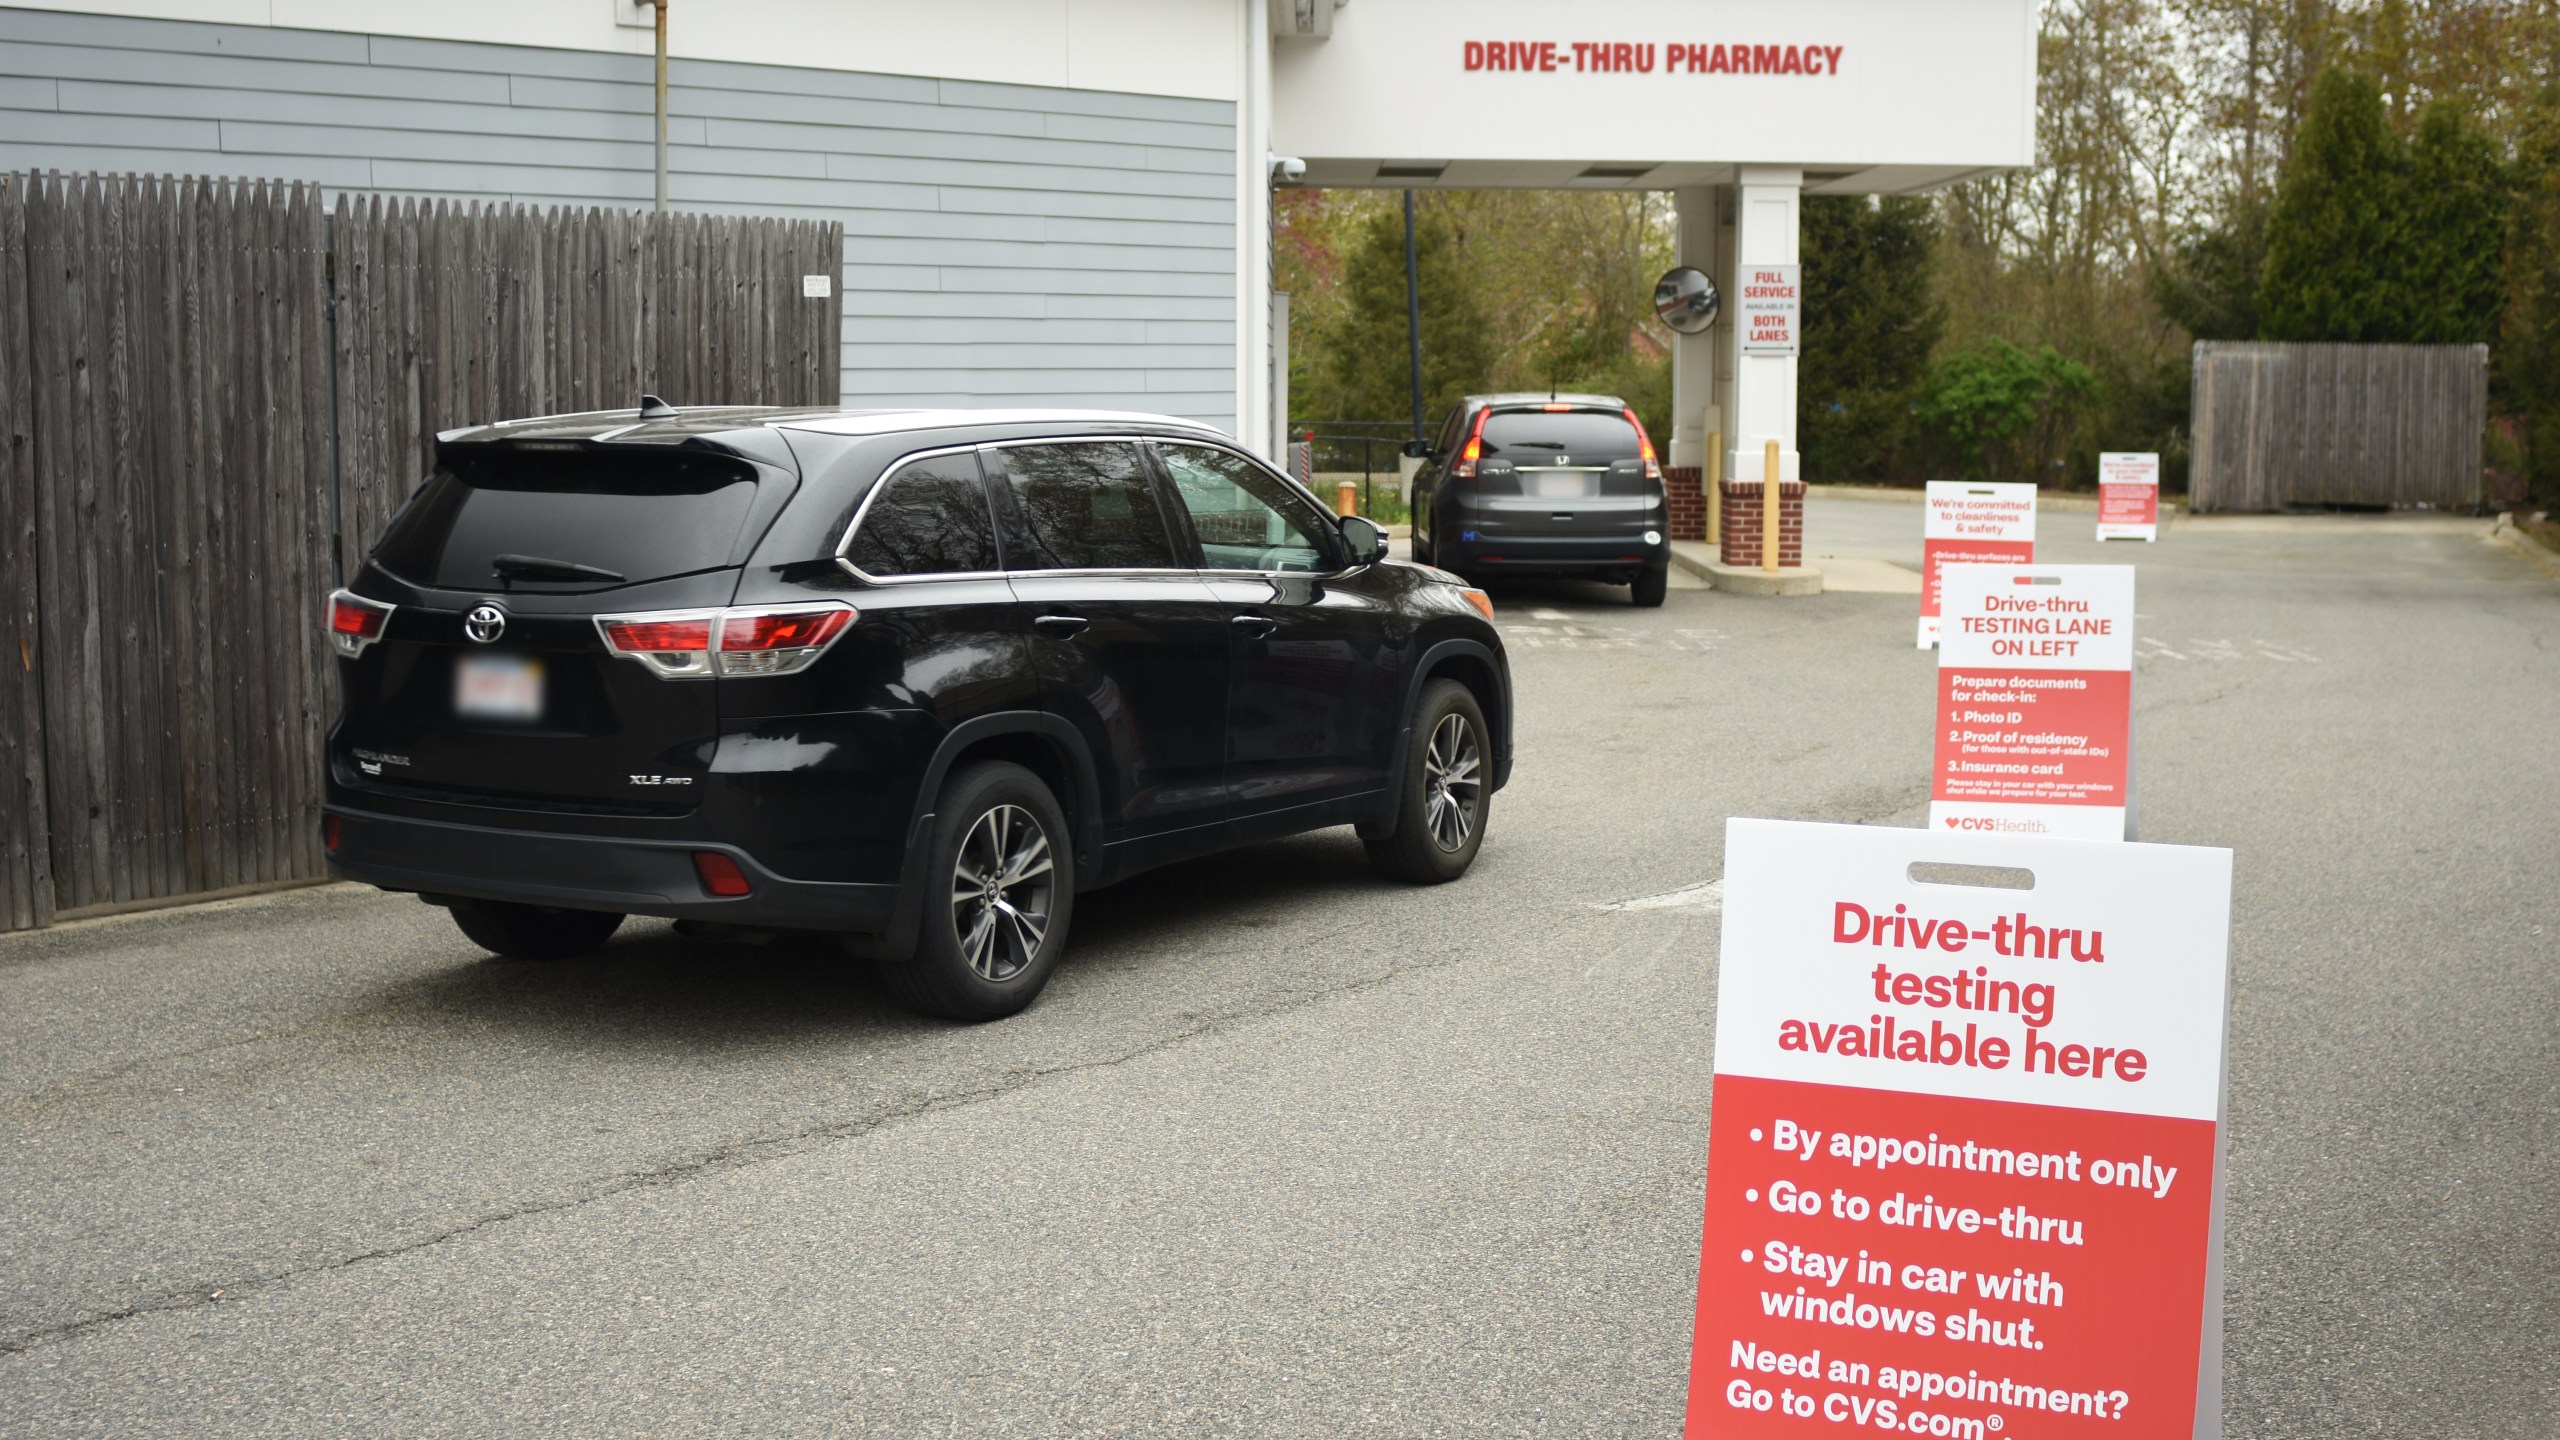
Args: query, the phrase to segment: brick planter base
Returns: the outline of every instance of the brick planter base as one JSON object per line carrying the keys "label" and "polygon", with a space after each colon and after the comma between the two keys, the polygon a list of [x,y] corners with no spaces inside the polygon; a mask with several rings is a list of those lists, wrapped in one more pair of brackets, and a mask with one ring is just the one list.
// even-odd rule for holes
{"label": "brick planter base", "polygon": [[[1719,558],[1724,565],[1756,568],[1762,564],[1762,542],[1763,502],[1761,481],[1726,481],[1721,485],[1723,534]],[[1805,487],[1802,481],[1781,482],[1779,563],[1783,569],[1803,566],[1803,511]],[[1704,539],[1702,510],[1701,527],[1694,537]]]}
{"label": "brick planter base", "polygon": [[1706,539],[1706,507],[1702,467],[1664,466],[1662,472],[1668,511],[1668,536],[1673,540],[1702,541]]}

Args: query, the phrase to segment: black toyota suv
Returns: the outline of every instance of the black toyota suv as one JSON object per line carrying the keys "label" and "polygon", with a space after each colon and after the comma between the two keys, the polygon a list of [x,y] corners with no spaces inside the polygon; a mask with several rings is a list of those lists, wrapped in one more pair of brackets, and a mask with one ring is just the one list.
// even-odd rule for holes
{"label": "black toyota suv", "polygon": [[1606,395],[1541,393],[1468,396],[1453,408],[1434,442],[1414,447],[1425,460],[1414,478],[1411,502],[1415,558],[1473,579],[1520,573],[1587,577],[1631,586],[1635,605],[1658,606],[1665,600],[1669,559],[1667,506],[1656,451],[1634,412],[1620,399]]}
{"label": "black toyota suv", "polygon": [[1510,765],[1512,710],[1506,657],[1484,595],[1443,571],[1387,560],[1385,533],[1364,519],[1336,520],[1309,494],[1211,429],[1164,417],[1094,412],[681,410],[650,400],[641,409],[493,424],[440,436],[436,468],[388,525],[360,574],[328,604],[341,698],[328,746],[324,839],[334,873],[445,905],[471,941],[508,957],[559,958],[595,949],[631,914],[842,934],[908,1004],[960,1019],[1005,1016],[1034,999],[1064,948],[1075,895],[1165,862],[1320,827],[1354,824],[1377,868],[1404,881],[1447,882],[1469,868]]}

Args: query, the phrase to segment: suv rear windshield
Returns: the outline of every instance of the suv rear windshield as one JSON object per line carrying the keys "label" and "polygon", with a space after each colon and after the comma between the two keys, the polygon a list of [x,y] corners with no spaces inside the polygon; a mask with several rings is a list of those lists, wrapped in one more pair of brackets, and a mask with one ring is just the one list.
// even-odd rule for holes
{"label": "suv rear windshield", "polygon": [[[752,468],[734,459],[698,454],[493,448],[487,452],[455,455],[430,476],[385,532],[374,553],[377,564],[410,583],[449,588],[589,586],[641,582],[726,566],[758,485]],[[580,571],[514,565],[502,576],[494,563],[501,555],[582,567]]]}
{"label": "suv rear windshield", "polygon": [[1504,456],[1518,463],[1535,463],[1541,457],[1569,456],[1576,465],[1640,457],[1638,433],[1622,414],[1598,410],[1552,412],[1541,410],[1497,410],[1487,417],[1481,436],[1484,457]]}

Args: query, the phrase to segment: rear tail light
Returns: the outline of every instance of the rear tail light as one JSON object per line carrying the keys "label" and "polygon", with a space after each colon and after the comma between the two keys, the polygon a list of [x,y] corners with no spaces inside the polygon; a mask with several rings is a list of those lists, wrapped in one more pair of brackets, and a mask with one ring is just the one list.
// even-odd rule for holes
{"label": "rear tail light", "polygon": [[1451,469],[1452,478],[1471,479],[1476,476],[1482,452],[1481,432],[1490,413],[1489,409],[1478,413],[1459,458]]}
{"label": "rear tail light", "polygon": [[693,854],[695,869],[706,891],[716,897],[730,898],[746,896],[751,893],[750,883],[737,862],[729,856],[718,852],[700,851]]}
{"label": "rear tail light", "polygon": [[739,677],[792,674],[813,664],[860,613],[848,604],[832,603],[820,606],[695,611],[598,616],[595,622],[610,654],[637,660],[663,678]]}
{"label": "rear tail light", "polygon": [[723,675],[785,674],[809,665],[854,618],[854,612],[846,607],[816,610],[728,615],[722,621],[718,653]]}
{"label": "rear tail light", "polygon": [[342,834],[340,817],[333,814],[323,816],[322,835],[325,850],[333,855],[340,850]]}
{"label": "rear tail light", "polygon": [[353,659],[382,636],[394,606],[365,599],[346,589],[338,589],[329,596],[328,626],[333,645],[340,655]]}
{"label": "rear tail light", "polygon": [[1640,419],[1630,407],[1623,411],[1625,417],[1638,434],[1640,452],[1646,479],[1659,482],[1662,476],[1655,449]]}

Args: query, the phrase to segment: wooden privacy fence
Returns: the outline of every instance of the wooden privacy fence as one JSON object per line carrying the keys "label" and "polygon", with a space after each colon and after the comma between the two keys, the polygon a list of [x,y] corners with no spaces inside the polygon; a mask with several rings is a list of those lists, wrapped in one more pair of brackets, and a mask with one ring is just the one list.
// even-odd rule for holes
{"label": "wooden privacy fence", "polygon": [[2193,352],[2191,500],[2194,510],[2263,511],[2298,505],[2422,505],[2462,509],[2480,504],[2487,391],[2487,348],[2479,345],[2361,345],[2316,343],[2198,342]]}
{"label": "wooden privacy fence", "polygon": [[[42,927],[63,912],[319,875],[320,738],[334,701],[320,605],[427,467],[437,430],[513,416],[630,406],[644,389],[681,403],[837,403],[841,226],[832,223],[340,197],[326,210],[316,187],[192,178],[0,177],[0,805],[0,929]],[[829,277],[825,299],[802,294],[809,275]]]}

